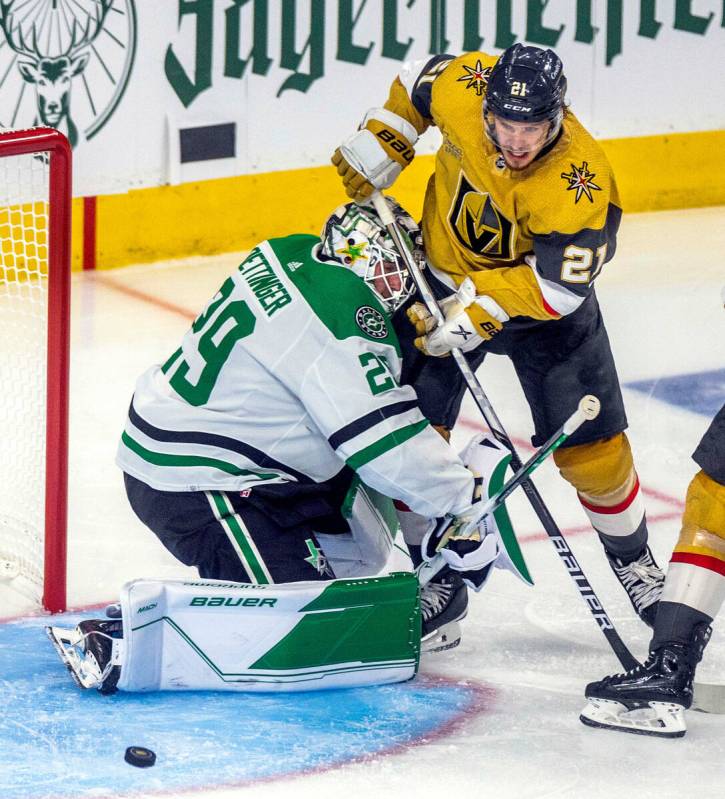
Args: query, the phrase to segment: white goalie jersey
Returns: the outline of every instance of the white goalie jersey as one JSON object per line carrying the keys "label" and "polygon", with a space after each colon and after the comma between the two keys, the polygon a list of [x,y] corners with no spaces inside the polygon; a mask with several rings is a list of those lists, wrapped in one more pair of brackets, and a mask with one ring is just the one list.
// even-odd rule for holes
{"label": "white goalie jersey", "polygon": [[214,296],[166,363],[149,368],[138,380],[116,461],[124,471],[156,489],[165,491],[242,490],[266,483],[326,481],[347,464],[370,486],[428,517],[461,512],[470,506],[474,479],[453,451],[422,417],[413,388],[399,385],[401,365],[399,345],[387,315],[365,283],[343,267],[316,259],[317,236],[298,235],[264,242],[256,247]]}

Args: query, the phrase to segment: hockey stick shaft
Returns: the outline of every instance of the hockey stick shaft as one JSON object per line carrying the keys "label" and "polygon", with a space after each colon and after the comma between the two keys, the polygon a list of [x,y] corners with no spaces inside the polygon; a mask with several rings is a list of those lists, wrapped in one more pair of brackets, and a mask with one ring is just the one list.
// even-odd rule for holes
{"label": "hockey stick shaft", "polygon": [[[520,484],[547,534],[554,544],[557,553],[565,565],[606,639],[625,670],[635,667],[638,663],[617,632],[567,543],[532,481],[528,477]],[[443,320],[443,315],[425,278],[410,252],[398,228],[393,214],[383,196],[378,190],[371,195],[372,203],[401,255],[426,306],[438,324]],[[454,348],[451,353],[476,404],[495,438],[511,452],[511,466],[516,472],[523,466],[522,462],[476,377],[460,349]]]}
{"label": "hockey stick shaft", "polygon": [[[587,395],[580,400],[578,408],[550,438],[515,473],[494,495],[489,498],[470,521],[457,532],[462,537],[468,535],[485,516],[499,508],[513,491],[552,453],[574,433],[584,422],[596,418],[599,412],[600,406],[599,400],[592,395]],[[449,539],[454,527],[450,526],[436,547],[436,551],[440,551]]]}

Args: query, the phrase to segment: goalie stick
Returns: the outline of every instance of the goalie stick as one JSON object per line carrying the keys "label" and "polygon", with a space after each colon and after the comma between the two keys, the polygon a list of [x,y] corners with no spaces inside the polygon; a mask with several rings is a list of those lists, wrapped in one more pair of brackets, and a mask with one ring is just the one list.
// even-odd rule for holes
{"label": "goalie stick", "polygon": [[[532,507],[585,602],[610,646],[624,669],[628,671],[639,664],[617,632],[565,539],[533,483],[526,475],[520,483]],[[437,324],[442,324],[444,318],[430,287],[410,252],[397,226],[394,216],[380,191],[374,191],[370,199],[405,262],[420,295]],[[480,384],[460,349],[454,348],[451,353],[477,406],[493,436],[511,452],[511,466],[518,473],[524,466]],[[725,685],[702,683],[695,683],[692,709],[715,714],[725,713]]]}

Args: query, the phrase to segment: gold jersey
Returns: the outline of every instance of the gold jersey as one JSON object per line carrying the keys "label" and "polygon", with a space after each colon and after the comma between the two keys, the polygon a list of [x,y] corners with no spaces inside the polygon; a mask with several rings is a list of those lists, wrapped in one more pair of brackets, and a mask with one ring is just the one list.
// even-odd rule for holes
{"label": "gold jersey", "polygon": [[509,315],[551,320],[576,310],[592,288],[592,283],[603,266],[614,254],[621,211],[615,179],[602,149],[567,108],[559,137],[523,170],[511,170],[484,131],[483,105],[488,77],[498,58],[479,51],[458,56],[436,56],[427,62],[407,66],[394,81],[385,107],[412,123],[420,134],[433,125],[440,129],[444,140],[436,155],[435,170],[428,183],[424,203],[422,228],[428,259],[435,268],[458,284],[470,275],[479,293],[492,296]]}

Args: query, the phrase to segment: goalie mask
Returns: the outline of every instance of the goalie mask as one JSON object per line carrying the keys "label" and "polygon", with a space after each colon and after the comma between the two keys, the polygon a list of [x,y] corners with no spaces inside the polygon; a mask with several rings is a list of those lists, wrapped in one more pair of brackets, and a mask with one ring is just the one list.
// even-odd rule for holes
{"label": "goalie mask", "polygon": [[[372,206],[351,203],[336,208],[322,230],[320,254],[323,260],[332,260],[351,269],[358,277],[362,278],[388,312],[393,313],[410,297],[414,289],[414,283],[403,259]],[[412,218],[393,199],[385,198],[395,215],[395,220],[413,256],[420,267],[425,264],[420,230]]]}

